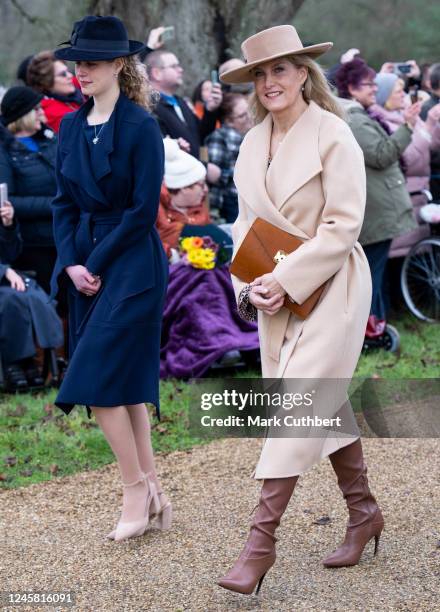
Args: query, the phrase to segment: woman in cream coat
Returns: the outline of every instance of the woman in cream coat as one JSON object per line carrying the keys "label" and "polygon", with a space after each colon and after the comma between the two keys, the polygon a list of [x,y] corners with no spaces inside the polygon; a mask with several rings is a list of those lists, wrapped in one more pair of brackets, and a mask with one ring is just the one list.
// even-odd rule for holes
{"label": "woman in cream coat", "polygon": [[[361,352],[371,301],[371,277],[367,259],[357,239],[363,222],[366,196],[366,186],[363,156],[314,58],[331,48],[332,42],[304,48],[293,26],[285,25],[265,30],[247,39],[242,46],[247,65],[220,75],[225,83],[255,82],[254,113],[257,121],[242,143],[234,174],[239,197],[239,215],[233,227],[234,248],[236,252],[254,220],[259,217],[304,240],[304,244],[276,265],[273,273],[262,276],[249,285],[233,277],[239,310],[244,317],[258,318],[263,378],[293,380],[307,386],[306,378],[324,386],[325,379],[335,379],[328,405],[321,406],[320,416],[343,414],[346,421],[354,418],[346,391]],[[326,568],[357,564],[367,542],[375,536],[375,553],[384,522],[379,507],[369,489],[359,433],[350,429],[338,434],[327,429],[306,437],[267,437],[254,476],[264,481],[258,506],[246,545],[234,567],[218,583],[225,588],[247,594],[259,589],[266,573],[275,561],[275,531],[286,508],[299,476],[324,457],[329,457],[350,512],[344,544],[323,561]],[[303,320],[282,306],[286,293],[292,301],[302,304],[324,282],[325,289],[311,314]]]}

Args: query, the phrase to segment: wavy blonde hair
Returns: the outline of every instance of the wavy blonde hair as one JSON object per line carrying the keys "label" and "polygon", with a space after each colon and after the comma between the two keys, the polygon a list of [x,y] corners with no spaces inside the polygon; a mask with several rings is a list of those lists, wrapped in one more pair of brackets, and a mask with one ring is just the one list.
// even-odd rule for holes
{"label": "wavy blonde hair", "polygon": [[[307,103],[312,100],[322,108],[345,120],[345,114],[336,97],[332,92],[325,76],[319,64],[307,55],[291,55],[284,58],[290,61],[297,68],[304,67],[308,70],[308,75],[304,85],[303,97]],[[250,98],[249,104],[251,113],[256,124],[261,122],[265,118],[269,111],[264,107],[258,98],[255,91]]]}
{"label": "wavy blonde hair", "polygon": [[7,125],[7,129],[12,133],[15,134],[22,131],[32,132],[35,133],[35,124],[37,116],[37,110],[33,109],[15,121]]}
{"label": "wavy blonde hair", "polygon": [[135,56],[127,56],[119,58],[122,62],[122,68],[118,77],[120,87],[124,94],[131,100],[150,112],[154,105],[155,99],[154,92],[149,81],[145,65],[138,60]]}

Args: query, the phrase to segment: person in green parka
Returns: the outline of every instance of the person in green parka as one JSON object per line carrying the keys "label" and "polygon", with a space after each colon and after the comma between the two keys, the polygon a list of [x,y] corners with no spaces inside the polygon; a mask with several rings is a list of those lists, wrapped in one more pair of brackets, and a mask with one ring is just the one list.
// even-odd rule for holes
{"label": "person in green parka", "polygon": [[405,122],[392,135],[386,124],[370,108],[375,104],[377,87],[375,80],[376,72],[359,57],[349,62],[342,64],[335,77],[340,99],[344,105],[350,127],[364,154],[367,185],[367,197],[364,221],[359,240],[367,256],[372,274],[373,290],[371,310],[366,332],[369,337],[378,337],[385,331],[387,298],[384,277],[386,264],[392,239],[417,227],[409,194],[407,190],[401,164],[401,155],[411,141],[412,132],[421,108],[416,103],[405,110]]}

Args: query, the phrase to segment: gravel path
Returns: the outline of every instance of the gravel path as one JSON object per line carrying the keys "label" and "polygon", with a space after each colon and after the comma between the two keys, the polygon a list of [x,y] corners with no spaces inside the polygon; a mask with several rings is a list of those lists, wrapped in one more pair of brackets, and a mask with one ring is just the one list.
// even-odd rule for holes
{"label": "gravel path", "polygon": [[[153,528],[142,537],[119,543],[106,540],[105,535],[117,522],[121,500],[119,475],[115,464],[94,472],[84,473],[1,493],[1,590],[72,591],[77,595],[74,610],[101,611],[245,611],[374,611],[401,610],[429,612],[440,609],[440,540],[439,507],[440,439],[364,439],[363,443],[373,491],[381,505],[386,521],[377,558],[372,560],[372,542],[368,546],[358,567],[330,570],[323,567],[320,560],[339,543],[343,536],[347,514],[329,462],[324,460],[301,478],[277,534],[279,539],[277,563],[267,575],[259,597],[237,595],[217,587],[215,582],[234,562],[247,536],[251,511],[258,499],[259,484],[249,477],[258,457],[261,440],[220,440],[188,452],[178,452],[158,458],[158,467],[164,484],[174,503],[174,521],[172,530],[162,533]],[[328,525],[314,525],[313,521],[328,513],[332,520]],[[28,607],[23,605],[9,610],[49,610],[49,606]]]}

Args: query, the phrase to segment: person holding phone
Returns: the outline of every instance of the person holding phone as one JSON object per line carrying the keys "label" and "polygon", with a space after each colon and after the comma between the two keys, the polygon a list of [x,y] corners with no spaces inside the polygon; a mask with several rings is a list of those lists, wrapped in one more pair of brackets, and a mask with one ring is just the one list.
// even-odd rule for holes
{"label": "person holding phone", "polygon": [[159,382],[161,326],[168,276],[168,261],[155,226],[164,169],[164,149],[160,129],[151,114],[151,90],[143,67],[134,56],[145,47],[141,42],[129,40],[124,23],[115,17],[88,16],[74,24],[69,46],[55,50],[56,57],[75,62],[75,71],[83,93],[89,99],[78,111],[65,116],[62,121],[56,168],[58,191],[52,203],[55,239],[58,255],[53,275],[51,296],[55,299],[61,281],[66,282],[69,299],[70,360],[54,404],[68,415],[77,404],[86,406],[89,419],[93,413],[117,459],[123,484],[123,507],[119,522],[108,538],[118,541],[142,535],[154,517],[163,530],[171,524],[171,503],[161,488],[156,471],[151,443],[149,417],[145,403],[153,404],[159,417]]}
{"label": "person holding phone", "polygon": [[[367,182],[367,195],[365,215],[359,240],[368,258],[373,282],[373,292],[371,310],[366,331],[367,337],[374,338],[382,335],[385,328],[389,303],[388,287],[385,281],[385,272],[392,239],[415,230],[417,226],[400,161],[411,140],[420,110],[419,105],[412,105],[403,111],[401,124],[392,132],[377,110],[376,102],[380,84],[380,99],[384,105],[398,80],[397,75],[382,74],[377,78],[375,71],[360,58],[355,59],[341,66],[335,77],[341,101],[347,112],[348,122],[364,154]],[[395,95],[399,100],[404,95],[398,90]]]}
{"label": "person holding phone", "polygon": [[[429,188],[430,180],[430,173],[431,153],[437,151],[440,147],[440,104],[433,107],[424,122],[420,117],[422,102],[417,100],[417,92],[413,102],[409,94],[405,94],[403,80],[394,74],[379,73],[375,80],[378,87],[376,94],[376,104],[369,108],[370,115],[378,119],[390,135],[396,132],[402,125],[409,124],[411,128],[411,139],[408,145],[402,152],[400,159],[400,165],[406,180],[406,187],[409,194]],[[389,260],[387,266],[391,291],[385,293],[387,301],[387,309],[389,309],[391,300],[400,294],[400,276],[402,259],[413,245],[430,234],[429,226],[420,217],[420,208],[427,203],[424,193],[417,193],[410,195],[415,217],[419,225],[413,229],[393,238],[388,256]]]}
{"label": "person holding phone", "polygon": [[183,98],[177,95],[178,88],[182,86],[184,70],[175,54],[170,51],[160,49],[148,54],[145,61],[149,78],[153,88],[160,92],[160,98],[155,106],[154,111],[159,123],[163,136],[169,136],[173,139],[183,139],[189,143],[189,148],[188,152],[198,158],[200,157],[200,147],[203,143],[205,138],[216,129],[216,124],[218,117],[218,110],[221,104],[223,95],[220,84],[213,84],[205,103],[205,111],[201,120],[197,117]]}

